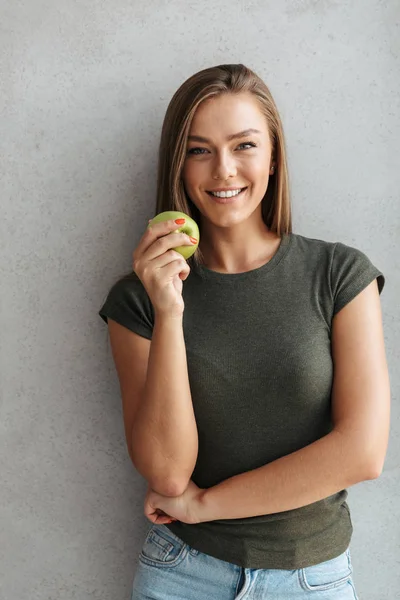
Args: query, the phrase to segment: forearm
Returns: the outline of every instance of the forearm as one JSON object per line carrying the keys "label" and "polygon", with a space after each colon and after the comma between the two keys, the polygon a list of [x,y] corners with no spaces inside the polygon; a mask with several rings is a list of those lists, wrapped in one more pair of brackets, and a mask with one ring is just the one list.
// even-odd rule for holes
{"label": "forearm", "polygon": [[202,493],[199,511],[201,521],[242,518],[277,513],[301,507],[318,501],[361,481],[374,478],[372,467],[364,457],[362,446],[354,444],[349,435],[334,431],[311,444],[297,451],[256,469],[234,476],[206,490]]}
{"label": "forearm", "polygon": [[143,398],[135,417],[132,433],[132,450],[135,466],[154,490],[161,494],[169,495],[180,492],[181,487],[186,485],[191,476],[196,462],[198,450],[198,436],[189,383],[182,319],[156,316],[150,350],[146,381]]}

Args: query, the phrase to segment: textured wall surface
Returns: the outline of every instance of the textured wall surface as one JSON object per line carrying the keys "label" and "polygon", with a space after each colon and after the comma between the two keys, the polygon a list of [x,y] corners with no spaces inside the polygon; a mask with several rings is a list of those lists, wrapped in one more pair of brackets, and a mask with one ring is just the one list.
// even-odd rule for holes
{"label": "textured wall surface", "polygon": [[130,268],[131,254],[154,211],[156,154],[164,111],[175,89],[194,72],[213,64],[243,62],[259,73],[270,87],[281,114],[287,139],[295,232],[312,237],[346,243],[362,249],[387,276],[382,299],[384,327],[392,390],[392,426],[386,465],[379,479],[351,487],[349,496],[354,528],[352,551],[355,581],[361,600],[391,600],[400,594],[399,372],[400,220],[399,190],[400,62],[400,6],[398,0],[305,1],[149,0],[95,0],[91,2],[38,0],[0,1],[1,157],[0,432],[1,479],[0,496],[0,600],[128,599],[141,545],[149,525],[142,512],[146,483],[130,463],[125,446],[118,384],[108,344],[107,328],[96,314],[112,282]]}

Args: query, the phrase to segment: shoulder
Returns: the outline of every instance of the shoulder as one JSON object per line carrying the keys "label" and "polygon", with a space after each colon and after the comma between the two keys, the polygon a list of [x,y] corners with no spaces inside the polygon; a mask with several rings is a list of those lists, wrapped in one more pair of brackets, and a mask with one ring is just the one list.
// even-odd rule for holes
{"label": "shoulder", "polygon": [[136,274],[134,272],[119,278],[111,284],[103,300],[103,306],[130,305],[133,303],[142,302],[147,295],[146,291],[142,283]]}
{"label": "shoulder", "polygon": [[109,318],[146,337],[151,338],[152,329],[154,325],[154,316],[152,304],[144,286],[138,276],[134,272],[121,278],[112,285],[102,306],[99,312],[100,317],[107,323]]}
{"label": "shoulder", "polygon": [[130,294],[134,293],[135,295],[138,291],[142,290],[146,291],[141,281],[134,271],[130,273],[120,278],[112,284],[109,290],[108,295],[116,296]]}
{"label": "shoulder", "polygon": [[291,233],[292,240],[292,244],[299,249],[306,250],[313,253],[317,251],[328,253],[332,253],[334,249],[337,242],[328,241],[318,238],[314,238],[310,237],[297,233]]}
{"label": "shoulder", "polygon": [[310,237],[293,232],[290,236],[290,261],[294,269],[300,269],[310,276],[313,274],[318,276],[318,278],[325,279],[330,270],[337,242],[333,242],[317,238]]}
{"label": "shoulder", "polygon": [[377,268],[365,252],[354,246],[346,244],[340,241],[329,241],[313,238],[298,234],[292,234],[293,256],[299,267],[303,267],[307,272],[308,277],[311,277],[314,284],[318,282],[326,288],[329,301],[332,306],[334,315],[375,279],[377,279],[379,293],[382,292],[385,282],[385,278],[381,270]]}
{"label": "shoulder", "polygon": [[302,252],[308,256],[316,258],[318,261],[322,256],[328,260],[330,269],[335,269],[339,268],[344,269],[352,266],[361,269],[372,264],[368,256],[360,248],[346,244],[340,241],[330,241],[317,238],[313,238],[298,234],[292,234],[293,239],[292,243],[298,252]]}
{"label": "shoulder", "polygon": [[336,245],[338,242],[324,240],[319,238],[315,238],[292,232],[291,237],[292,254],[318,262],[322,257],[329,262],[334,254]]}

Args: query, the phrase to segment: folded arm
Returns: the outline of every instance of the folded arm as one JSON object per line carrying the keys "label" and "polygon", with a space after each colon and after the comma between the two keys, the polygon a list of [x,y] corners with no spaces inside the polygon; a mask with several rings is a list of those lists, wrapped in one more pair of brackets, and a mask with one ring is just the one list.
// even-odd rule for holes
{"label": "folded arm", "polygon": [[388,443],[390,412],[390,384],[385,351],[380,300],[376,280],[375,280],[334,316],[332,326],[332,354],[334,366],[334,375],[332,391],[332,418],[334,426],[331,433],[299,450],[254,470],[237,475],[203,491],[199,496],[198,517],[200,521],[242,518],[281,512],[301,507],[318,501],[359,482],[378,477],[382,471]]}

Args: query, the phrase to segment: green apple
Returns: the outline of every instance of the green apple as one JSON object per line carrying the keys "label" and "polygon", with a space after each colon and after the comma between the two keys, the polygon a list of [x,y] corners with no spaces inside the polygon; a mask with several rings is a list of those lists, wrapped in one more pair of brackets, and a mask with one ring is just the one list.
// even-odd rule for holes
{"label": "green apple", "polygon": [[197,244],[191,246],[187,245],[174,247],[173,249],[182,255],[186,260],[192,256],[197,249],[200,239],[199,229],[197,223],[189,216],[183,212],[175,211],[166,211],[156,215],[148,225],[148,229],[154,224],[168,220],[184,218],[186,223],[169,233],[173,235],[176,232],[182,232],[197,239],[198,240]]}

